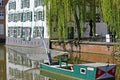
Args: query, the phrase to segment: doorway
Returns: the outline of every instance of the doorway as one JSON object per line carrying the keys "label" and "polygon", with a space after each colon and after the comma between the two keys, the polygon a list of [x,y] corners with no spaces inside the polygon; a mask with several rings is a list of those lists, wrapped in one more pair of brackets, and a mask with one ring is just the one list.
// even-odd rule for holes
{"label": "doorway", "polygon": [[73,39],[74,37],[74,27],[68,27],[68,39]]}

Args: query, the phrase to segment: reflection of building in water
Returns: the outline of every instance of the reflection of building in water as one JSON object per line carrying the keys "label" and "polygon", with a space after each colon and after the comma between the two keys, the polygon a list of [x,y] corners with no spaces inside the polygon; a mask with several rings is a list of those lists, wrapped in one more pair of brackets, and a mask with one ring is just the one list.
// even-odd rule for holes
{"label": "reflection of building in water", "polygon": [[3,47],[0,46],[0,80],[7,80],[6,77],[6,60],[5,47],[1,46]]}
{"label": "reflection of building in water", "polygon": [[[7,49],[7,55],[6,53],[7,59],[7,77],[8,79],[7,80],[15,79],[16,80],[22,80],[20,79],[29,80],[45,80],[44,77],[43,78],[40,74],[40,70],[38,68],[39,62],[40,61],[34,61],[28,58],[28,57],[21,53],[21,54],[16,51],[11,49]],[[35,72],[36,71],[32,72],[27,72],[30,70],[31,70],[33,69],[37,69],[39,70]]]}
{"label": "reflection of building in water", "polygon": [[[8,79],[7,80],[13,79],[17,79],[18,80],[24,78],[24,80],[49,80],[49,78],[48,77],[44,77],[42,76],[41,78],[39,64],[45,60],[43,59],[47,59],[47,56],[44,49],[42,48],[36,48],[26,47],[14,46],[10,46],[6,45],[6,51],[7,67],[7,75]],[[51,56],[54,57],[58,55],[60,55],[55,53],[60,53],[60,51],[51,50],[51,54],[52,52]],[[52,78],[51,80],[53,80]],[[34,70],[36,71],[33,71]]]}

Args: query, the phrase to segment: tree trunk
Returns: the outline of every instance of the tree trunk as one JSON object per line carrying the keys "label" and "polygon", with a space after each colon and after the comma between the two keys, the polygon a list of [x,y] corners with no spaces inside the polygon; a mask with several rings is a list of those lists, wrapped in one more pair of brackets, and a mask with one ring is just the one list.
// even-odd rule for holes
{"label": "tree trunk", "polygon": [[76,10],[75,11],[74,16],[75,18],[77,30],[78,35],[78,39],[79,41],[81,37],[81,33],[80,22],[77,15]]}

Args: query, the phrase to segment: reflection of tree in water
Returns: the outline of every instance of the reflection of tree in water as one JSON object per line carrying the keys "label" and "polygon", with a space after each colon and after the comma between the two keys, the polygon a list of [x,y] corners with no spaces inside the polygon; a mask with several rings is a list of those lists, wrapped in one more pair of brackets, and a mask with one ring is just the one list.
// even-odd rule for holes
{"label": "reflection of tree in water", "polygon": [[116,76],[116,80],[120,80],[120,50],[117,50],[113,52],[112,56],[115,64],[118,64],[117,69]]}
{"label": "reflection of tree in water", "polygon": [[113,57],[114,63],[120,64],[120,50],[117,50],[113,52]]}
{"label": "reflection of tree in water", "polygon": [[[70,58],[70,63],[76,64],[74,63],[78,64],[76,63],[81,63],[81,47],[79,43],[79,41],[72,41],[74,42],[69,42],[70,50],[69,48]],[[74,51],[75,48],[76,51]]]}

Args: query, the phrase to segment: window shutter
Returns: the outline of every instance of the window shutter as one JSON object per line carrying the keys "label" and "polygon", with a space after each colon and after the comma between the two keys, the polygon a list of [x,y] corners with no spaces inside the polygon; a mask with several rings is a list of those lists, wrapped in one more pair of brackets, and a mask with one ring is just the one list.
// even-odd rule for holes
{"label": "window shutter", "polygon": [[10,22],[10,14],[8,14],[8,22]]}
{"label": "window shutter", "polygon": [[13,21],[13,14],[11,14],[11,21]]}
{"label": "window shutter", "polygon": [[40,18],[41,21],[42,19],[42,11],[39,12]]}
{"label": "window shutter", "polygon": [[14,13],[14,22],[18,21],[17,20],[17,15],[18,14]]}
{"label": "window shutter", "polygon": [[30,12],[30,21],[32,21],[32,12]]}
{"label": "window shutter", "polygon": [[16,9],[16,2],[14,2],[14,9]]}
{"label": "window shutter", "polygon": [[42,37],[44,37],[44,27],[42,25],[41,29],[42,33]]}
{"label": "window shutter", "polygon": [[23,13],[20,13],[21,18],[20,16],[21,19],[21,22],[23,22]]}
{"label": "window shutter", "polygon": [[23,0],[21,0],[21,9],[23,9]]}
{"label": "window shutter", "polygon": [[23,22],[27,21],[26,20],[26,13],[23,13]]}

